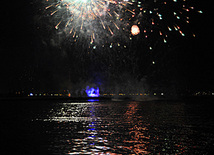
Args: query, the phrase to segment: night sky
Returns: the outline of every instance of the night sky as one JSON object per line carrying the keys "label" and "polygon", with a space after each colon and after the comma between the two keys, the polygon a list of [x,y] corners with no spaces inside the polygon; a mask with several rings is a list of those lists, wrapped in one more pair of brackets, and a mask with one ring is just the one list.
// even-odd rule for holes
{"label": "night sky", "polygon": [[[55,42],[49,43],[45,41],[49,37],[45,33],[45,29],[39,28],[35,21],[38,16],[40,6],[30,2],[23,1],[19,1],[14,3],[5,2],[4,9],[1,15],[1,51],[0,60],[1,64],[0,91],[2,93],[20,90],[29,90],[33,88],[40,90],[57,90],[64,86],[66,81],[79,82],[80,78],[85,80],[89,75],[91,79],[101,82],[105,82],[105,77],[103,77],[105,70],[105,64],[98,73],[96,66],[102,66],[102,62],[105,62],[108,57],[106,53],[100,56],[102,59],[98,61],[94,60],[90,62],[90,56],[84,56],[84,52],[82,55],[72,45],[67,45],[65,43],[59,47]],[[196,0],[192,6],[198,6],[203,12],[203,14],[192,16],[190,27],[192,31],[196,34],[197,38],[190,38],[178,39],[178,43],[172,43],[166,55],[157,54],[158,59],[155,68],[150,65],[144,60],[136,65],[138,66],[137,72],[140,78],[147,77],[151,84],[159,84],[166,79],[173,79],[174,83],[171,84],[176,84],[184,89],[197,90],[213,90],[214,83],[213,66],[214,68],[213,57],[213,49],[212,44],[213,29],[214,25],[212,21],[213,13],[210,7],[213,4],[203,1]],[[123,69],[113,67],[111,70],[111,74]],[[136,51],[140,50],[139,42],[136,42]],[[160,48],[157,53],[163,53],[164,48]],[[144,58],[141,54],[139,58]],[[138,68],[143,68],[143,72]]]}

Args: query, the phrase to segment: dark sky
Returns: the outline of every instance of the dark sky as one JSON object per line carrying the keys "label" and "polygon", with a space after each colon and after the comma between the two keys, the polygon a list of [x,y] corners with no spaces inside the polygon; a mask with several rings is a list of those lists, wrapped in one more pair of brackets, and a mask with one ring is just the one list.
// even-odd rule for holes
{"label": "dark sky", "polygon": [[[58,81],[57,85],[61,85],[58,82],[68,78],[65,74],[69,69],[69,65],[65,64],[65,60],[69,62],[68,57],[64,56],[56,51],[54,51],[54,47],[44,51],[40,51],[41,39],[39,42],[40,37],[37,33],[34,17],[38,10],[38,6],[33,5],[29,2],[21,1],[12,4],[6,1],[5,8],[9,10],[1,12],[1,53],[0,58],[1,65],[0,92],[14,91],[36,86],[41,89],[45,89],[46,86],[54,90],[53,81]],[[213,18],[213,13],[210,7],[213,4],[199,0],[194,4],[205,12],[201,15],[196,15],[192,17],[192,24],[189,25],[197,37],[194,39],[184,39],[179,46],[175,48],[172,61],[176,62],[175,68],[176,74],[182,79],[183,85],[185,85],[189,88],[194,90],[199,89],[213,89],[214,84],[213,67],[214,69],[212,41],[214,23],[210,20]]]}

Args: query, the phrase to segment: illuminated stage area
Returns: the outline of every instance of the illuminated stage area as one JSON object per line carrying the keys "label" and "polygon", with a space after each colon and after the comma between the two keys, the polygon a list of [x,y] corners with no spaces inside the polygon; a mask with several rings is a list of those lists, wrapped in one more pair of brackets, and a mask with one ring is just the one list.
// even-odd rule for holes
{"label": "illuminated stage area", "polygon": [[88,97],[99,97],[99,89],[97,86],[97,89],[93,88],[94,87],[90,88],[91,87],[87,86],[85,92],[86,92]]}

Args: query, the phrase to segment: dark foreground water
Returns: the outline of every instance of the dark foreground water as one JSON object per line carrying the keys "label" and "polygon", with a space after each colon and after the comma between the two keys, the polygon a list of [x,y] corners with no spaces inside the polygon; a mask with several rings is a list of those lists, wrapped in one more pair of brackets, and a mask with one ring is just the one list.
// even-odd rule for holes
{"label": "dark foreground water", "polygon": [[141,102],[129,101],[119,102],[107,101],[91,102],[87,101],[83,102],[59,101],[24,100],[16,101],[1,101],[1,114],[3,114],[1,124],[1,144],[3,143],[3,151],[1,150],[0,154],[18,154],[22,155],[39,154],[102,154],[194,154],[206,154],[213,153],[214,141],[213,128],[214,130],[213,106],[212,102],[203,100],[199,101],[181,101],[177,102],[173,101],[159,101]]}

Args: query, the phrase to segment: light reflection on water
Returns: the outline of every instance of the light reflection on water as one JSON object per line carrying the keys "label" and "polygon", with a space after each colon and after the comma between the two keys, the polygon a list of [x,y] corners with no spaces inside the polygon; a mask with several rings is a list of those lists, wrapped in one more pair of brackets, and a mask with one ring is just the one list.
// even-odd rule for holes
{"label": "light reflection on water", "polygon": [[[56,104],[48,111],[46,116],[38,117],[36,120],[44,122],[44,128],[49,138],[48,150],[52,153],[65,154],[144,154],[180,154],[187,153],[194,154],[206,152],[205,148],[207,141],[200,136],[194,125],[190,123],[191,119],[188,120],[189,116],[186,112],[185,105],[184,103],[174,103],[170,104],[166,103],[153,103],[131,102],[82,102],[78,103],[60,103]],[[210,141],[213,140],[213,135],[211,135]]]}

